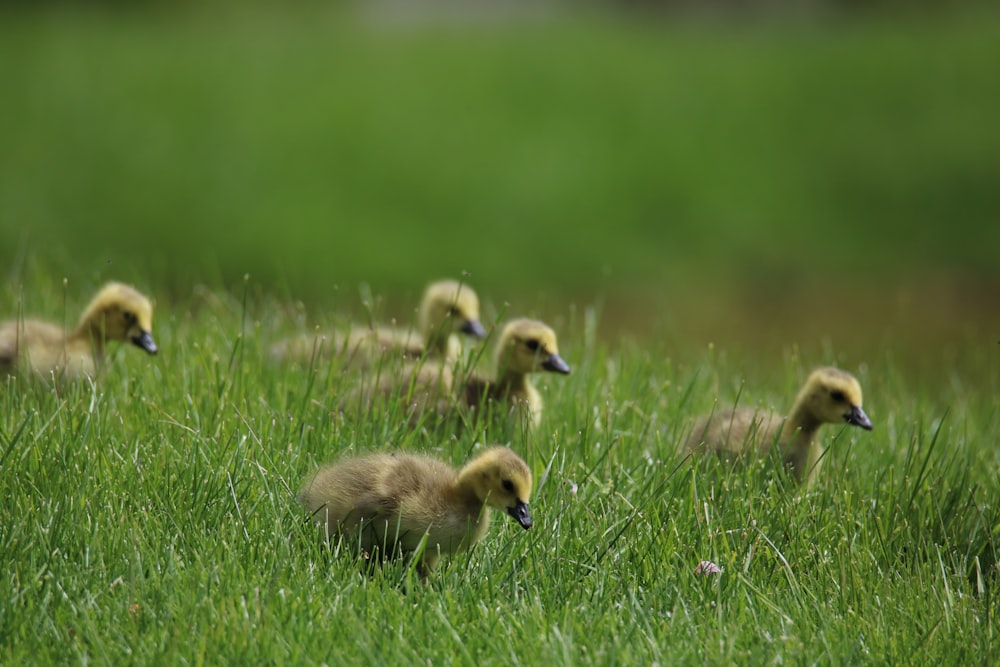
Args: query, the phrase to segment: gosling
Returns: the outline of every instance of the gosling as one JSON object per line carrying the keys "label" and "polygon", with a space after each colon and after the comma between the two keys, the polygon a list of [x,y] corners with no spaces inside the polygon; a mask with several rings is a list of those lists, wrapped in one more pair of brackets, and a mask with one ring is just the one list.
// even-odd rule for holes
{"label": "gosling", "polygon": [[517,319],[508,323],[501,332],[495,352],[496,377],[492,379],[473,374],[457,379],[450,367],[433,362],[411,363],[385,373],[372,385],[353,392],[342,405],[349,406],[356,404],[374,406],[377,399],[398,398],[403,401],[412,425],[420,424],[422,413],[429,410],[437,419],[468,410],[489,409],[495,405],[502,405],[507,410],[524,417],[529,428],[539,426],[544,401],[531,381],[530,374],[543,371],[570,374],[571,368],[559,355],[556,335],[550,327],[537,320]]}
{"label": "gosling", "polygon": [[272,361],[309,361],[315,358],[329,358],[342,356],[345,366],[363,368],[371,366],[383,355],[391,355],[405,359],[427,359],[454,363],[461,354],[461,345],[456,334],[461,333],[477,339],[485,338],[486,332],[479,319],[479,298],[470,286],[453,280],[442,280],[431,284],[426,288],[418,312],[418,332],[387,327],[353,327],[345,332],[337,332],[318,338],[314,335],[301,336],[277,343],[269,350]]}
{"label": "gosling", "polygon": [[540,321],[528,319],[516,319],[507,324],[500,335],[495,354],[496,370],[495,380],[471,375],[465,382],[461,398],[469,408],[478,409],[493,403],[507,404],[512,410],[525,412],[529,425],[537,427],[540,422],[543,406],[542,397],[531,381],[530,374],[542,371],[552,372],[566,375],[570,374],[571,368],[559,355],[556,334],[550,327]]}
{"label": "gosling", "polygon": [[767,455],[772,447],[777,447],[784,465],[790,468],[796,480],[810,484],[814,481],[822,461],[823,448],[816,439],[817,431],[824,423],[845,423],[872,431],[873,425],[862,408],[862,390],[857,380],[847,372],[831,367],[823,367],[813,371],[800,391],[787,418],[771,412],[763,412],[750,408],[741,408],[719,415],[704,417],[697,421],[687,442],[690,451],[713,451],[721,456],[741,459],[752,453]]}
{"label": "gosling", "polygon": [[11,321],[0,324],[0,373],[13,374],[19,370],[27,369],[40,376],[47,377],[54,374],[73,379],[83,376],[94,377],[103,363],[106,343],[110,341],[130,341],[150,354],[157,354],[158,348],[151,334],[152,320],[152,306],[147,298],[131,286],[111,281],[99,291],[84,311],[76,327],[67,333],[61,326],[36,320]]}
{"label": "gosling", "polygon": [[397,402],[406,415],[411,426],[416,427],[424,423],[424,413],[429,412],[432,417],[442,417],[450,413],[455,403],[452,397],[452,388],[454,384],[454,374],[450,366],[430,361],[407,362],[401,366],[388,366],[374,378],[368,378],[346,396],[340,405],[340,412],[354,408],[372,410],[379,405],[389,406]]}
{"label": "gosling", "polygon": [[494,446],[485,450],[457,471],[442,461],[427,456],[401,453],[384,453],[344,459],[322,467],[305,484],[298,496],[326,539],[343,538],[345,544],[354,545],[367,554],[376,554],[385,559],[416,556],[418,573],[426,578],[442,556],[469,548],[486,534],[490,521],[490,507],[507,512],[526,530],[532,527],[528,503],[533,485],[530,467],[508,447]]}

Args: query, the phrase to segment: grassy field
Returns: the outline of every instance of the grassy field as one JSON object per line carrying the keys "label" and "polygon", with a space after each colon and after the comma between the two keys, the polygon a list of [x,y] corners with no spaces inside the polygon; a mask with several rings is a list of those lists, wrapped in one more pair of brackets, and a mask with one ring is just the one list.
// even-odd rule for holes
{"label": "grassy field", "polygon": [[[161,355],[121,348],[100,384],[79,383],[60,393],[8,383],[0,394],[0,495],[5,511],[0,548],[8,572],[0,582],[0,660],[5,664],[121,663],[144,664],[460,664],[897,663],[990,664],[997,659],[997,541],[1000,537],[998,351],[980,348],[978,360],[993,383],[972,385],[956,374],[946,387],[924,384],[889,359],[849,365],[863,383],[874,432],[828,426],[822,436],[831,446],[817,486],[796,490],[782,474],[759,469],[738,470],[681,456],[677,450],[696,415],[732,403],[785,407],[810,367],[837,357],[804,360],[791,351],[782,365],[757,364],[715,348],[679,361],[659,345],[609,344],[594,336],[594,321],[567,322],[560,330],[563,355],[575,369],[571,376],[539,378],[547,408],[539,431],[530,434],[497,421],[455,437],[408,429],[398,418],[332,413],[353,378],[330,367],[273,367],[263,360],[276,303],[215,292],[191,310],[161,313],[154,324]],[[457,465],[480,443],[508,442],[527,459],[536,477],[530,532],[501,516],[476,550],[445,563],[425,587],[404,564],[389,565],[367,578],[354,558],[323,547],[293,499],[300,482],[318,463],[343,454],[389,448],[434,452]],[[717,577],[693,573],[700,560],[712,560],[724,569]]]}
{"label": "grassy field", "polygon": [[[796,24],[633,21],[603,17],[413,24],[374,14],[350,18],[306,4],[295,10],[56,10],[0,14],[0,321],[26,314],[72,323],[92,291],[108,278],[130,281],[156,299],[157,358],[121,348],[100,381],[53,390],[4,380],[0,393],[0,563],[0,664],[695,664],[996,663],[1000,524],[1000,198],[999,88],[1000,20],[992,14]],[[483,298],[485,323],[528,314],[552,323],[573,375],[539,378],[547,412],[532,434],[499,420],[456,436],[408,428],[393,410],[376,418],[333,411],[357,379],[330,367],[274,367],[263,360],[269,343],[287,334],[364,318],[408,320],[425,281],[464,273]],[[536,473],[530,532],[501,516],[476,550],[445,563],[426,587],[400,562],[364,576],[356,559],[322,546],[293,498],[302,479],[320,463],[343,454],[391,448],[432,452],[457,465],[491,441],[510,443]],[[695,416],[736,402],[785,409],[811,367],[835,364],[859,376],[874,432],[827,426],[821,436],[831,446],[817,486],[804,491],[769,469],[732,470],[678,453]],[[702,559],[724,568],[717,577],[694,574]]]}

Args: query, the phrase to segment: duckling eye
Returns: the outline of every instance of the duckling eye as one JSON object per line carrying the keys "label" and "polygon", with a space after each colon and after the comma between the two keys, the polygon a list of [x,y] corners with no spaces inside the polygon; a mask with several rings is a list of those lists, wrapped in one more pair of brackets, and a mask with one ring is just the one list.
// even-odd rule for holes
{"label": "duckling eye", "polygon": [[457,317],[459,314],[458,308],[453,306],[448,309],[447,315],[451,317]]}
{"label": "duckling eye", "polygon": [[123,316],[126,323],[130,325],[135,323],[137,319],[135,314],[130,311],[124,311]]}
{"label": "duckling eye", "polygon": [[830,394],[831,399],[836,402],[845,402],[846,398],[843,392],[838,390],[832,390]]}
{"label": "duckling eye", "polygon": [[533,351],[538,351],[539,347],[539,341],[536,339],[530,339],[526,341],[525,340],[525,344],[529,350]]}
{"label": "duckling eye", "polygon": [[502,485],[503,489],[509,492],[514,492],[514,486],[511,480],[507,479],[502,480]]}

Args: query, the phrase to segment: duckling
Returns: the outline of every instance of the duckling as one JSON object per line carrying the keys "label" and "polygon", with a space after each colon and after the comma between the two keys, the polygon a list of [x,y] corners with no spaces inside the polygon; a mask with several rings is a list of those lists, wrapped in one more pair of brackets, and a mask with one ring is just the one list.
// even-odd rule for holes
{"label": "duckling", "polygon": [[686,445],[691,451],[708,450],[741,459],[752,450],[766,456],[772,446],[778,446],[783,463],[791,469],[797,481],[813,482],[820,466],[823,449],[816,440],[817,430],[825,423],[845,423],[872,431],[873,425],[862,408],[862,390],[857,380],[850,373],[831,367],[822,367],[813,371],[800,391],[787,418],[768,412],[763,412],[750,408],[739,408],[724,414],[701,418],[695,425]]}
{"label": "duckling", "polygon": [[430,284],[425,291],[418,313],[418,326],[424,337],[424,341],[414,340],[408,333],[404,334],[404,339],[409,344],[404,348],[406,357],[417,358],[425,356],[435,359],[454,360],[460,355],[461,346],[455,333],[460,333],[478,339],[484,339],[487,333],[479,320],[479,299],[475,292],[468,286],[453,280],[444,280]]}
{"label": "duckling", "polygon": [[467,406],[476,409],[490,402],[508,403],[511,407],[526,411],[530,425],[537,426],[540,421],[543,405],[541,396],[530,380],[529,374],[541,371],[553,372],[565,375],[571,374],[571,367],[559,356],[556,336],[553,330],[541,321],[526,319],[514,319],[507,324],[500,335],[495,354],[496,366],[495,380],[474,376],[468,377],[462,389],[462,399]]}
{"label": "duckling", "polygon": [[454,373],[449,365],[422,360],[397,366],[388,365],[380,370],[378,376],[366,384],[366,379],[346,396],[339,406],[341,412],[355,408],[372,409],[379,401],[387,405],[389,401],[398,400],[412,427],[422,424],[424,412],[429,412],[437,418],[450,413],[455,404],[451,394],[454,381]]}
{"label": "duckling", "polygon": [[431,411],[433,417],[442,418],[462,410],[474,410],[496,403],[506,404],[511,410],[526,416],[528,425],[533,427],[539,425],[543,406],[541,395],[531,382],[529,374],[545,370],[568,375],[572,370],[559,355],[555,332],[538,320],[518,319],[508,323],[500,335],[495,354],[497,373],[495,380],[471,374],[457,380],[450,367],[431,361],[421,361],[386,370],[375,383],[352,392],[342,404],[342,408],[357,405],[372,407],[377,399],[398,398],[405,401],[411,425],[420,424],[424,411]]}
{"label": "duckling", "polygon": [[489,507],[508,512],[525,530],[533,526],[528,504],[533,484],[531,470],[517,454],[507,447],[494,446],[486,449],[457,471],[442,461],[427,456],[402,453],[383,453],[344,459],[320,468],[303,486],[299,498],[326,538],[343,537],[345,544],[353,544],[368,553],[379,551],[382,558],[392,558],[414,554],[426,536],[426,542],[417,565],[421,575],[426,578],[442,555],[468,549],[486,534],[490,521]]}
{"label": "duckling", "polygon": [[0,372],[13,373],[21,365],[42,376],[63,372],[67,377],[94,376],[103,361],[105,345],[109,341],[130,341],[150,354],[157,354],[158,348],[151,334],[152,307],[148,299],[133,287],[122,283],[110,282],[101,289],[86,308],[75,328],[67,333],[61,326],[35,320],[11,321],[0,324]]}
{"label": "duckling", "polygon": [[453,280],[442,280],[430,284],[425,291],[418,312],[418,332],[384,327],[353,327],[345,332],[335,332],[320,339],[313,335],[301,336],[277,343],[270,349],[270,358],[275,361],[291,360],[308,361],[315,357],[328,358],[342,355],[345,365],[363,368],[371,365],[379,356],[394,353],[406,359],[425,358],[453,362],[461,355],[461,346],[455,333],[461,333],[478,339],[485,338],[486,332],[479,320],[479,298],[470,286]]}

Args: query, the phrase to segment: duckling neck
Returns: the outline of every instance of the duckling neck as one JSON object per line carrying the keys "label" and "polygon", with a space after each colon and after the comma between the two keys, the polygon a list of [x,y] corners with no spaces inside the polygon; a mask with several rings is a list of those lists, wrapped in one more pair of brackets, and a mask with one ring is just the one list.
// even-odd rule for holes
{"label": "duckling neck", "polygon": [[457,339],[453,334],[443,331],[433,331],[427,333],[426,344],[426,349],[428,356],[448,360],[456,359],[459,355],[459,343]]}
{"label": "duckling neck", "polygon": [[470,507],[475,506],[477,507],[482,505],[483,501],[479,499],[471,483],[460,475],[451,490],[453,497],[462,504]]}
{"label": "duckling neck", "polygon": [[88,309],[81,318],[76,328],[69,333],[67,338],[71,340],[85,342],[91,346],[94,354],[95,358],[100,359],[103,355],[105,338],[99,315]]}
{"label": "duckling neck", "polygon": [[489,527],[490,514],[486,505],[486,501],[478,497],[470,481],[461,473],[451,489],[451,495],[457,506],[462,507],[470,521],[471,542],[473,543],[479,540]]}
{"label": "duckling neck", "polygon": [[496,380],[496,388],[498,392],[507,395],[520,395],[529,394],[533,388],[528,375],[523,373],[516,372],[509,369],[504,369]]}
{"label": "duckling neck", "polygon": [[504,401],[527,417],[529,425],[537,426],[540,420],[542,407],[542,400],[540,394],[531,381],[529,375],[521,373],[512,373],[508,371],[500,377],[491,393],[495,400]]}
{"label": "duckling neck", "polygon": [[816,434],[822,423],[800,405],[796,405],[791,414],[786,420],[781,432],[782,453],[785,464],[792,468],[797,479],[801,480],[807,475],[812,476],[815,472],[820,455],[821,449],[816,440]]}

